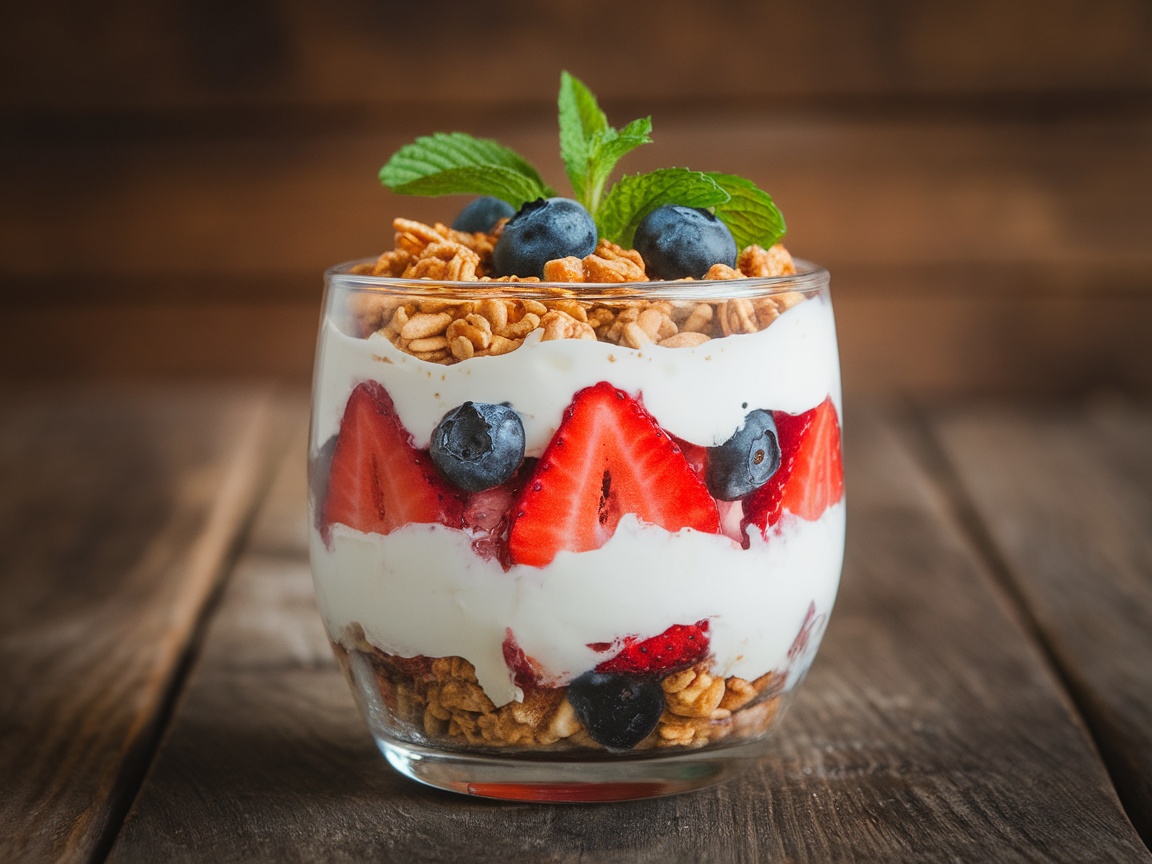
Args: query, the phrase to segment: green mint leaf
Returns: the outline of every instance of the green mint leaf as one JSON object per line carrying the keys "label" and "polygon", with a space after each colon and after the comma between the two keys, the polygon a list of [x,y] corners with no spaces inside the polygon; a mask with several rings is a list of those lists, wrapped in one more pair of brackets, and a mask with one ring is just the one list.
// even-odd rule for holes
{"label": "green mint leaf", "polygon": [[396,193],[432,196],[457,194],[490,195],[501,199],[518,208],[528,201],[554,194],[530,163],[514,151],[490,139],[478,139],[464,133],[437,133],[430,136],[424,136],[403,147],[379,170],[379,181]]}
{"label": "green mint leaf", "polygon": [[651,122],[650,118],[643,118],[630,122],[623,130],[607,129],[594,137],[590,155],[586,183],[588,200],[583,202],[590,212],[595,214],[599,207],[607,180],[620,158],[637,147],[650,142]]}
{"label": "green mint leaf", "polygon": [[595,218],[600,236],[626,247],[631,247],[635,230],[644,217],[659,207],[669,203],[692,207],[719,207],[729,200],[729,193],[707,174],[683,168],[668,168],[642,174],[622,177],[607,193]]}
{"label": "green mint leaf", "polygon": [[651,118],[643,118],[631,122],[621,131],[610,126],[594,95],[580,80],[566,72],[562,72],[560,92],[558,100],[561,156],[576,199],[595,217],[608,178],[622,156],[639,146],[650,142]]}
{"label": "green mint leaf", "polygon": [[565,71],[561,73],[561,82],[558,100],[560,149],[567,175],[579,199],[587,177],[593,138],[609,129],[606,116],[600,108],[594,95],[581,81]]}
{"label": "green mint leaf", "polygon": [[390,188],[394,191],[403,194],[427,196],[438,196],[462,194],[477,195],[491,195],[507,202],[517,209],[527,202],[542,198],[551,197],[551,191],[519,173],[502,166],[484,164],[458,168],[446,169]]}
{"label": "green mint leaf", "polygon": [[784,236],[786,229],[783,217],[770,196],[750,181],[737,176],[710,172],[707,176],[731,196],[728,201],[715,206],[715,214],[730,228],[739,250],[755,243],[767,249],[776,243]]}

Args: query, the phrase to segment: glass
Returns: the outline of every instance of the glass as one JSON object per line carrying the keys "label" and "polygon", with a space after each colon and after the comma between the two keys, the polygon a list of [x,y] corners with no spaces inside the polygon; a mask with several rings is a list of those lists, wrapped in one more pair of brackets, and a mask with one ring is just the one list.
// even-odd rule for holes
{"label": "glass", "polygon": [[434,787],[485,797],[545,801],[606,801],[684,792],[718,782],[761,754],[813,659],[834,601],[843,558],[844,514],[840,448],[840,373],[827,271],[798,260],[798,274],[784,277],[588,286],[539,283],[439,283],[357,275],[357,261],[328,271],[315,370],[309,468],[312,564],[320,608],[336,653],[376,742],[396,770]]}

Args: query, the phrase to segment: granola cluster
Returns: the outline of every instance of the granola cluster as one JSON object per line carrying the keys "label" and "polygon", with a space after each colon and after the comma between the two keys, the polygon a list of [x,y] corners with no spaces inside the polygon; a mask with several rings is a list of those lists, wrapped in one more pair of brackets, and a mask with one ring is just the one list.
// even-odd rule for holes
{"label": "granola cluster", "polygon": [[[602,750],[581,724],[566,696],[566,688],[540,688],[524,693],[524,700],[496,707],[478,684],[473,665],[461,657],[405,658],[385,653],[360,640],[354,650],[370,663],[376,686],[393,722],[402,724],[421,739],[452,745]],[[711,676],[705,663],[667,676],[661,683],[667,705],[654,731],[634,749],[696,748],[731,737],[739,739],[760,737],[771,727],[779,710],[781,696],[778,676],[769,673],[751,682],[737,677]],[[347,670],[349,648],[334,645]]]}
{"label": "granola cluster", "polygon": [[[354,294],[350,300],[354,331],[362,338],[379,331],[399,349],[423,360],[449,365],[476,357],[510,353],[537,331],[541,342],[556,339],[593,339],[635,349],[653,345],[670,348],[699,346],[714,338],[761,331],[804,296],[796,291],[767,297],[705,301],[650,301],[626,285],[648,280],[641,255],[602,239],[594,253],[582,258],[570,257],[549,261],[544,268],[545,282],[619,285],[596,301],[581,300],[579,290],[552,286],[541,299],[491,299],[457,300],[432,296],[420,301],[368,292]],[[359,265],[352,272],[365,275],[482,283],[539,282],[535,277],[491,277],[491,255],[502,225],[489,234],[456,231],[438,223],[433,226],[397,218],[395,247],[372,264]],[[795,274],[796,268],[788,251],[779,244],[768,249],[753,245],[740,252],[736,269],[716,263],[703,278],[710,281]]]}

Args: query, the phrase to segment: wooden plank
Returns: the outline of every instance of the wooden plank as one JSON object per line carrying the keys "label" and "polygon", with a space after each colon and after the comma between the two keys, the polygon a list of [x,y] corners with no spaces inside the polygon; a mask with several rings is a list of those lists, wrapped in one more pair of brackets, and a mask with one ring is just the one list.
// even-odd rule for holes
{"label": "wooden plank", "polygon": [[[1152,861],[1124,816],[1102,766],[1042,658],[1012,618],[936,488],[909,457],[902,439],[878,414],[864,410],[849,415],[847,429],[850,507],[849,551],[844,587],[820,659],[776,741],[746,775],[712,790],[666,799],[598,807],[490,803],[428,790],[391,772],[377,754],[324,647],[315,610],[308,608],[305,556],[255,533],[206,636],[205,649],[151,772],[110,855],[111,862],[304,860],[705,862],[834,861]],[[281,485],[299,503],[305,496],[301,461],[294,458]],[[299,528],[300,513],[283,510],[277,518]]]}
{"label": "wooden plank", "polygon": [[1152,842],[1152,450],[1152,411],[1121,404],[1102,404],[1088,414],[1060,408],[1022,408],[938,413],[933,424],[981,530],[986,534],[1026,612],[1060,669],[1089,725],[1131,817],[1147,842]]}
{"label": "wooden plank", "polygon": [[[624,163],[638,169],[669,161],[714,168],[722,141],[724,168],[751,176],[773,191],[788,216],[792,249],[822,260],[832,272],[849,392],[1005,392],[1078,393],[1098,386],[1152,392],[1152,340],[1145,338],[1152,294],[1152,173],[1146,170],[1152,124],[1146,117],[984,122],[952,119],[924,121],[730,115],[719,112],[657,120],[657,143]],[[57,141],[41,148],[15,147],[0,164],[0,275],[0,377],[62,377],[81,366],[89,377],[271,375],[300,382],[308,379],[323,269],[337,260],[376,253],[390,242],[390,218],[401,211],[428,220],[445,217],[458,202],[389,196],[375,185],[379,162],[410,134],[402,118],[389,128],[349,127],[279,138],[272,134],[134,137],[113,135],[96,142]],[[473,131],[504,138],[562,178],[549,115],[503,125],[509,118],[484,119]]]}
{"label": "wooden plank", "polygon": [[0,854],[5,861],[92,861],[102,857],[139,785],[189,645],[255,501],[270,456],[267,400],[260,391],[79,389],[59,386],[45,390],[5,391],[0,420],[0,612]]}
{"label": "wooden plank", "polygon": [[[629,155],[620,170],[632,172],[673,164],[747,175],[772,193],[788,220],[792,252],[831,267],[866,265],[879,269],[947,265],[973,272],[1021,264],[1102,273],[1152,270],[1152,215],[1144,204],[1152,198],[1152,172],[1146,170],[1152,127],[1149,116],[1054,119],[1046,122],[838,118],[798,114],[726,113],[717,110],[655,117],[654,143]],[[243,292],[245,278],[263,295],[271,277],[312,279],[338,261],[378,254],[392,244],[391,220],[398,215],[448,222],[461,201],[389,195],[376,183],[377,170],[393,151],[412,138],[441,127],[440,119],[388,118],[387,126],[324,126],[311,132],[116,136],[11,144],[0,164],[0,278],[50,278],[74,284],[60,300],[83,299],[87,278],[130,280],[119,292],[154,301],[168,283],[187,299],[218,298],[222,290]],[[557,188],[565,187],[552,109],[527,115],[478,119],[467,131],[500,139],[534,161]],[[52,301],[17,290],[20,303]],[[215,273],[230,277],[223,287],[212,284]],[[938,291],[936,281],[925,281],[921,293]]]}
{"label": "wooden plank", "polygon": [[[870,275],[847,271],[832,276],[845,388],[855,394],[1017,394],[1061,396],[1103,390],[1152,394],[1152,340],[1147,339],[1147,322],[1152,319],[1152,293],[1088,296],[1077,291],[1035,296],[971,291],[942,296],[918,292],[925,278],[921,273],[891,272],[880,286]],[[311,375],[321,292],[315,280],[312,298],[291,301],[134,303],[103,304],[63,311],[54,307],[9,307],[0,318],[0,379],[62,379],[81,373],[86,379],[234,378],[264,376],[304,386]]]}
{"label": "wooden plank", "polygon": [[[761,98],[774,95],[823,95],[1013,93],[1147,91],[1152,81],[1147,51],[1152,25],[1140,0],[1050,3],[973,0],[960,7],[903,0],[845,5],[829,0],[792,4],[734,0],[719,7],[685,1],[620,3],[586,0],[577,6],[543,6],[520,0],[493,9],[459,1],[442,3],[434,16],[423,8],[346,2],[323,7],[289,0],[244,6],[116,0],[94,16],[60,0],[7,7],[0,26],[0,107],[46,106],[59,112],[91,107],[153,109],[160,106],[365,103],[382,107],[419,101],[496,103],[506,100],[552,102],[557,70],[566,67],[589,78],[606,98]],[[481,53],[490,47],[517,61],[492,63]],[[56,62],[44,64],[36,46],[53,44]]]}

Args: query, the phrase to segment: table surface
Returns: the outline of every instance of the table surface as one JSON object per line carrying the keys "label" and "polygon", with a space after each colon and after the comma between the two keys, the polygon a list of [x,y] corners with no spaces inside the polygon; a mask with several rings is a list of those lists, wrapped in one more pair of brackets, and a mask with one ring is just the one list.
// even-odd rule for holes
{"label": "table surface", "polygon": [[494,803],[426,789],[393,773],[376,752],[330,652],[313,600],[307,559],[304,462],[307,398],[294,390],[174,386],[6,390],[0,422],[0,860],[9,861],[811,861],[1152,861],[1152,573],[1152,407],[1115,400],[1063,403],[848,403],[845,417],[849,531],[843,585],[825,642],[804,690],[765,755],[741,777],[703,792],[649,801],[587,806]]}

